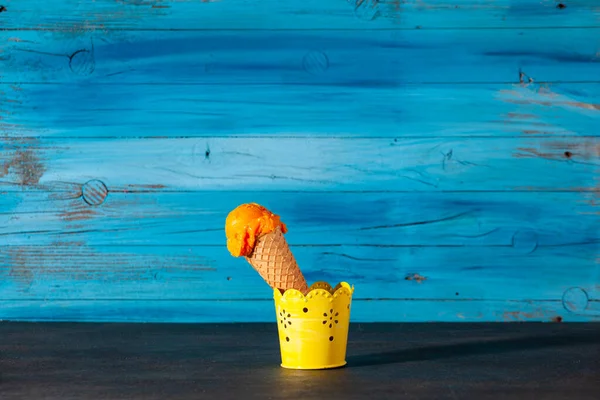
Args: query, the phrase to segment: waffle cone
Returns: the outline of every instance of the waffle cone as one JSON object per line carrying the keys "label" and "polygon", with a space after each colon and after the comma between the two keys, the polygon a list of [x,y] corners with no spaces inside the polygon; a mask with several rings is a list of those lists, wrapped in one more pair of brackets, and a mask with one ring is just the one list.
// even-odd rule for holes
{"label": "waffle cone", "polygon": [[279,227],[273,232],[260,236],[257,240],[252,253],[245,258],[260,275],[272,288],[276,288],[284,291],[288,289],[295,289],[300,291],[305,294],[308,290],[308,285],[288,245]]}

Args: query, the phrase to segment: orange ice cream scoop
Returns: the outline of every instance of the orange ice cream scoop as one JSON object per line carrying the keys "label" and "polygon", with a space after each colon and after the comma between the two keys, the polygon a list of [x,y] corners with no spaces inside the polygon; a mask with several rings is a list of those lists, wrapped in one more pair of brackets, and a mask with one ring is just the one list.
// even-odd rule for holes
{"label": "orange ice cream scoop", "polygon": [[247,256],[251,254],[258,238],[274,231],[278,226],[282,233],[287,233],[287,226],[281,222],[280,217],[257,203],[247,203],[237,207],[228,214],[225,225],[225,231],[227,239],[227,247],[232,256],[236,257],[243,256]]}

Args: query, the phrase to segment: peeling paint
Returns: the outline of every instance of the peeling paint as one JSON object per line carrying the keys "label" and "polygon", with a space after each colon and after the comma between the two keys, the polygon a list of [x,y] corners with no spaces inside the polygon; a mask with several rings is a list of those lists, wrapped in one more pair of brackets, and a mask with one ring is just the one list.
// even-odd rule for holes
{"label": "peeling paint", "polygon": [[96,209],[84,203],[80,200],[75,200],[68,203],[67,210],[59,214],[59,216],[62,220],[71,222],[74,221],[79,221],[88,220],[93,218],[99,215]]}
{"label": "peeling paint", "polygon": [[9,275],[9,279],[11,279],[19,285],[19,291],[27,291],[31,286],[34,280],[34,274],[27,266],[27,257],[25,253],[16,248],[9,247],[8,250],[10,270]]}
{"label": "peeling paint", "polygon": [[[0,264],[0,268],[8,267],[10,271],[8,275],[19,287],[19,291],[27,291],[36,280],[42,285],[52,282],[52,291],[72,291],[77,291],[79,286],[91,284],[109,285],[113,283],[134,282],[138,283],[154,281],[158,278],[165,282],[176,280],[191,273],[211,273],[216,271],[214,260],[193,254],[173,256],[134,254],[123,252],[100,252],[79,242],[75,243],[58,239],[52,246],[13,246],[8,248],[7,266]],[[77,285],[72,281],[79,281]]]}
{"label": "peeling paint", "polygon": [[427,278],[417,273],[410,273],[412,274],[408,274],[405,278],[405,280],[411,281],[415,281],[419,283],[420,284],[426,280],[427,280]]}
{"label": "peeling paint", "polygon": [[23,42],[27,42],[31,43],[31,41],[24,40],[17,37],[12,37],[8,38],[8,41],[11,42],[15,42],[19,43]]}
{"label": "peeling paint", "polygon": [[57,240],[53,242],[52,242],[51,246],[73,247],[78,247],[85,246],[85,242],[83,241],[69,241]]}
{"label": "peeling paint", "polygon": [[536,119],[538,118],[534,115],[532,114],[522,113],[510,112],[506,114],[507,117],[513,119],[525,119],[527,120],[532,119]]}
{"label": "peeling paint", "polygon": [[595,104],[580,102],[570,102],[568,101],[564,103],[566,104],[575,107],[577,107],[590,110],[600,110],[600,104]]}
{"label": "peeling paint", "polygon": [[589,103],[575,100],[568,96],[552,91],[548,85],[524,84],[521,90],[508,90],[504,89],[499,91],[505,102],[522,105],[540,105],[546,107],[558,107],[580,109],[594,111],[600,111],[600,104]]}
{"label": "peeling paint", "polygon": [[502,318],[504,322],[526,321],[533,320],[552,320],[555,318],[562,318],[556,315],[551,315],[549,311],[541,308],[539,308],[530,312],[514,311],[507,311],[503,313]]}
{"label": "peeling paint", "polygon": [[514,156],[517,158],[527,158],[538,157],[550,159],[556,158],[554,153],[545,153],[533,148],[527,148],[519,147],[518,150],[522,153],[516,153]]}
{"label": "peeling paint", "polygon": [[111,188],[111,192],[117,193],[121,192],[122,193],[133,193],[140,192],[155,191],[159,191],[163,190],[167,188],[167,186],[163,184],[128,184],[123,186],[118,186]]}
{"label": "peeling paint", "polygon": [[517,147],[518,152],[513,155],[517,158],[528,158],[539,157],[547,159],[577,162],[583,162],[595,164],[594,161],[600,166],[600,144],[597,140],[589,139],[568,139],[570,140],[541,141],[541,148],[523,147]]}
{"label": "peeling paint", "polygon": [[30,186],[37,185],[46,170],[39,157],[31,146],[27,146],[23,148],[17,148],[13,153],[9,155],[7,160],[0,164],[0,177],[6,177],[12,174],[17,183],[23,186]]}
{"label": "peeling paint", "polygon": [[527,135],[534,135],[543,134],[547,134],[547,132],[546,131],[536,130],[523,130],[523,133]]}

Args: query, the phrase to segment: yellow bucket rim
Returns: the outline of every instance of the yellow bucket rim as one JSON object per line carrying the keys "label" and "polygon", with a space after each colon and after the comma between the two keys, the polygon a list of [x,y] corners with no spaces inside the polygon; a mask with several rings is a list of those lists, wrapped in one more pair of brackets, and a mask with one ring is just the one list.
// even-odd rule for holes
{"label": "yellow bucket rim", "polygon": [[274,296],[276,299],[301,298],[306,299],[311,297],[317,292],[326,297],[336,297],[343,293],[352,296],[355,287],[346,282],[340,282],[333,288],[329,283],[322,281],[318,281],[311,285],[305,296],[301,291],[294,289],[289,289],[282,293],[280,289],[274,288]]}

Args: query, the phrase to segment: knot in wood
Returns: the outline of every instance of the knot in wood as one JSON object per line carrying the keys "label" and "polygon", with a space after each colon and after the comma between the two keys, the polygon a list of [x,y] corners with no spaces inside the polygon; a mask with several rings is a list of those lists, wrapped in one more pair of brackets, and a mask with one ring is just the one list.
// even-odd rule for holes
{"label": "knot in wood", "polygon": [[305,71],[313,75],[317,75],[325,72],[329,67],[329,61],[327,56],[325,53],[318,51],[310,51],[304,56],[303,61],[303,67]]}
{"label": "knot in wood", "polygon": [[72,72],[78,75],[86,76],[90,75],[94,72],[95,68],[95,62],[94,57],[92,52],[86,49],[82,49],[73,53],[69,58],[69,66]]}
{"label": "knot in wood", "polygon": [[84,201],[88,204],[92,206],[97,206],[102,204],[105,200],[108,194],[108,190],[106,185],[102,181],[98,180],[91,180],[83,185],[82,190],[82,196]]}
{"label": "knot in wood", "polygon": [[355,0],[355,6],[354,13],[356,17],[362,20],[369,21],[375,20],[379,15],[379,0]]}
{"label": "knot in wood", "polygon": [[587,292],[583,289],[578,287],[573,287],[566,290],[563,294],[562,300],[563,306],[567,311],[574,313],[581,313],[588,307],[589,299]]}
{"label": "knot in wood", "polygon": [[512,247],[514,248],[523,254],[533,253],[538,247],[538,237],[535,231],[531,230],[523,229],[525,230],[520,230],[515,233],[512,238]]}

